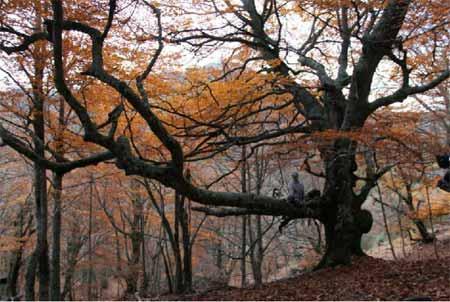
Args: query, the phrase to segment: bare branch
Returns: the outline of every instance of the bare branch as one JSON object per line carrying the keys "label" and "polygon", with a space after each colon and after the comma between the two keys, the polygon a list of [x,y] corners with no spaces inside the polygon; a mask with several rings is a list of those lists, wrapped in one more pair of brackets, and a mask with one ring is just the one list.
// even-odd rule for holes
{"label": "bare branch", "polygon": [[450,70],[447,69],[434,79],[428,83],[423,85],[413,86],[412,87],[407,85],[403,86],[391,95],[379,98],[370,104],[370,111],[373,112],[379,108],[390,105],[395,103],[402,102],[409,96],[416,94],[423,93],[432,89],[433,89],[446,80],[450,77]]}

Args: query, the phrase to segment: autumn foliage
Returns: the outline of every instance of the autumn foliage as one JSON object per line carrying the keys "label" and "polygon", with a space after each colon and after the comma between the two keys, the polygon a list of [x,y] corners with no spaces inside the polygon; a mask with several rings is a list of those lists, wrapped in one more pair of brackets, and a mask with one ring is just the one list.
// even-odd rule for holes
{"label": "autumn foliage", "polygon": [[[137,299],[169,293],[187,293],[209,286],[260,284],[291,275],[291,271],[317,266],[321,268],[352,263],[356,257],[364,256],[373,239],[386,231],[392,247],[390,230],[398,223],[402,243],[404,226],[419,229],[424,243],[435,242],[434,220],[450,214],[449,193],[435,188],[443,173],[435,163],[435,155],[450,153],[450,130],[449,45],[450,3],[432,0],[408,1],[349,1],[210,0],[206,1],[94,0],[34,0],[30,1],[0,1],[0,217],[0,259],[8,259],[6,295],[25,299],[56,300]],[[299,207],[285,201],[290,174],[298,169],[309,194]],[[320,300],[324,295],[317,288],[324,278],[319,276],[306,284],[312,288],[301,297]],[[373,292],[360,297],[337,293],[331,299],[393,298]],[[366,259],[358,264],[358,272],[376,265]],[[288,299],[280,289],[267,299]],[[412,265],[411,271],[420,271],[421,265]],[[385,223],[381,232],[375,222]],[[358,282],[368,284],[369,275]]]}

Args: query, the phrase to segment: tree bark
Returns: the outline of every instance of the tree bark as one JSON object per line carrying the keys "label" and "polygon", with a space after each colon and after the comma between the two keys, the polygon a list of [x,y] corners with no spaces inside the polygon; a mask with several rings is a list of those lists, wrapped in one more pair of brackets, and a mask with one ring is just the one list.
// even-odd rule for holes
{"label": "tree bark", "polygon": [[38,264],[36,253],[36,251],[34,251],[30,256],[28,260],[28,262],[27,269],[25,275],[25,300],[28,301],[34,301],[35,299],[35,284],[36,272]]}
{"label": "tree bark", "polygon": [[191,236],[189,226],[188,218],[188,214],[186,210],[183,205],[182,212],[182,219],[181,224],[182,228],[183,254],[183,292],[192,292],[192,248],[190,240],[191,240]]}
{"label": "tree bark", "polygon": [[[260,287],[262,284],[262,268],[263,254],[262,237],[261,220],[261,216],[257,215],[255,218],[255,222],[256,226],[253,225],[251,215],[249,218],[248,228],[250,245],[250,254],[251,264],[254,282],[255,287]],[[253,230],[255,226],[256,230]]]}
{"label": "tree bark", "polygon": [[[23,258],[25,242],[22,242],[17,250],[12,252],[12,261],[10,265],[10,269],[7,280],[7,293],[10,297],[14,299],[18,294],[18,283],[20,271],[23,263]],[[30,199],[27,198],[26,203],[22,207],[19,212],[15,226],[17,227],[16,231],[16,235],[18,238],[22,238],[26,236],[30,236],[33,232],[31,228],[33,220],[33,216],[30,210]]]}
{"label": "tree bark", "polygon": [[149,284],[149,274],[147,271],[146,250],[145,229],[145,217],[143,213],[142,216],[140,223],[140,229],[141,233],[140,234],[141,238],[142,256],[142,271],[143,277],[141,289],[141,296],[145,296],[148,290]]}
{"label": "tree bark", "polygon": [[417,228],[421,236],[421,241],[424,243],[432,243],[435,241],[435,237],[431,234],[428,231],[423,221],[419,219],[413,219],[413,221]]}
{"label": "tree bark", "polygon": [[142,201],[138,195],[134,196],[132,201],[133,215],[133,219],[131,225],[130,239],[131,241],[131,258],[128,264],[128,270],[126,280],[127,286],[126,290],[126,294],[130,295],[134,295],[137,291],[139,272],[139,264],[141,255],[142,241],[143,235],[142,237],[141,222],[143,219],[143,208]]}
{"label": "tree bark", "polygon": [[49,277],[50,273],[49,268],[48,247],[47,234],[47,199],[46,176],[45,169],[38,166],[35,169],[35,181],[36,209],[37,232],[36,255],[38,263],[39,281],[39,300],[44,301],[49,300]]}
{"label": "tree bark", "polygon": [[181,195],[175,192],[175,208],[174,223],[175,227],[174,234],[174,245],[172,245],[175,261],[175,293],[179,294],[183,293],[184,289],[183,278],[183,264],[180,245],[180,233],[179,231],[181,227],[181,223],[180,221],[182,213],[182,199]]}
{"label": "tree bark", "polygon": [[[241,279],[241,287],[243,288],[247,285],[246,274],[246,260],[247,238],[246,240],[247,232],[247,226],[248,216],[243,216],[241,226],[241,257],[240,261]],[[246,147],[242,145],[241,164],[242,166],[240,171],[241,173],[241,191],[246,194],[247,190],[247,166],[246,151]]]}
{"label": "tree bark", "polygon": [[[61,296],[60,265],[61,261],[60,257],[61,245],[62,203],[62,187],[64,174],[53,172],[53,236],[52,255],[51,264],[50,287],[50,299],[56,301],[61,300]],[[58,131],[55,139],[56,145],[55,151],[58,156],[63,157],[64,153],[63,143],[64,139],[65,117],[65,110],[64,101],[61,97],[59,104],[58,113]],[[57,162],[61,161],[58,158]]]}
{"label": "tree bark", "polygon": [[19,274],[22,263],[23,247],[20,247],[17,251],[13,252],[12,262],[10,268],[7,281],[7,295],[12,298],[16,297],[18,292],[18,282]]}
{"label": "tree bark", "polygon": [[[426,226],[422,220],[415,218],[411,219],[416,226],[419,232],[421,237],[421,241],[424,243],[432,243],[435,239],[435,237],[430,234]],[[403,196],[402,199],[406,204],[407,205],[409,210],[414,213],[414,212],[418,211],[420,206],[420,201],[416,209],[413,204],[412,185],[408,182],[405,187],[406,189],[406,196]]]}
{"label": "tree bark", "polygon": [[174,292],[173,288],[172,279],[171,275],[170,268],[168,261],[166,257],[166,253],[164,251],[164,247],[161,251],[162,253],[164,265],[166,276],[167,281],[168,285],[169,293],[173,293]]}
{"label": "tree bark", "polygon": [[397,258],[394,247],[392,241],[391,235],[389,229],[386,213],[383,201],[382,194],[380,187],[377,182],[377,188],[380,201],[381,208],[382,212],[383,220],[387,237],[388,237],[388,240],[392,255],[395,261]]}
{"label": "tree bark", "polygon": [[126,289],[126,295],[134,295],[137,290],[138,279],[139,273],[139,263],[141,246],[140,233],[138,232],[134,232],[130,235],[131,243],[131,258],[128,265],[128,269],[126,279],[127,288]]}
{"label": "tree bark", "polygon": [[87,296],[89,301],[92,301],[92,293],[93,271],[93,248],[92,244],[93,222],[93,191],[94,179],[92,174],[91,176],[89,192],[89,215],[88,220],[89,218],[88,227],[88,289]]}
{"label": "tree bark", "polygon": [[74,225],[73,229],[72,229],[70,238],[67,242],[67,269],[65,275],[64,286],[61,295],[61,300],[65,300],[67,296],[71,297],[72,293],[73,277],[75,272],[75,268],[78,261],[78,256],[83,245],[83,242],[81,238],[80,229],[78,225]]}
{"label": "tree bark", "polygon": [[[45,167],[35,161],[34,166],[34,181],[35,193],[36,215],[36,221],[37,239],[35,251],[38,264],[39,284],[39,300],[44,301],[49,299],[49,276],[50,274],[49,265],[47,231],[48,226],[47,199],[47,186],[46,171]],[[44,102],[44,92],[43,88],[44,74],[44,66],[43,59],[44,47],[40,44],[33,53],[34,69],[34,78],[32,79],[33,97],[33,109],[32,124],[34,132],[33,142],[35,154],[45,159],[45,152],[44,148],[45,142]],[[36,28],[42,30],[42,13],[43,8],[37,3],[35,23]],[[30,283],[32,278],[30,274],[29,281]],[[29,270],[31,275],[33,270]]]}
{"label": "tree bark", "polygon": [[356,169],[355,156],[356,144],[348,139],[336,139],[331,153],[327,148],[321,155],[325,158],[326,172],[326,182],[323,197],[326,201],[328,206],[322,219],[325,229],[326,248],[325,253],[317,268],[342,264],[350,264],[352,256],[365,256],[361,246],[362,235],[370,231],[373,222],[372,215],[366,210],[361,209],[362,203],[353,192],[353,188],[355,184],[355,177],[353,173]]}
{"label": "tree bark", "polygon": [[[255,237],[254,241],[250,239],[252,250],[252,268],[255,285],[256,287],[260,287],[263,282],[263,273],[262,268],[264,256],[263,238],[262,225],[262,220],[261,215],[256,215],[254,219],[256,224]],[[260,153],[264,151],[263,146],[255,150],[255,178],[256,194],[260,195],[264,181],[264,177],[267,164],[267,160],[260,156]],[[253,231],[249,223],[249,229],[251,235]],[[250,176],[250,168],[248,168],[248,173]],[[249,190],[251,189],[249,186]]]}
{"label": "tree bark", "polygon": [[61,242],[61,213],[62,191],[62,187],[63,175],[56,173],[53,176],[53,200],[54,204],[53,213],[53,240],[52,251],[50,285],[50,296],[51,300],[56,301],[61,300],[60,269],[60,265],[61,259],[60,260]]}

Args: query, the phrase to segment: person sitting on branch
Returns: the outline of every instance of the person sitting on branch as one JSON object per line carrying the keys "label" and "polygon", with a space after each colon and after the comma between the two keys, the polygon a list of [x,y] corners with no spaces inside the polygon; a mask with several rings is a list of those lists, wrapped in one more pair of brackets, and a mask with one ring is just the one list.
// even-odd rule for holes
{"label": "person sitting on branch", "polygon": [[294,172],[293,174],[292,172],[292,179],[288,186],[288,194],[287,201],[291,204],[295,205],[296,206],[301,205],[301,204],[304,200],[304,186],[300,180],[299,181],[299,176],[298,172]]}

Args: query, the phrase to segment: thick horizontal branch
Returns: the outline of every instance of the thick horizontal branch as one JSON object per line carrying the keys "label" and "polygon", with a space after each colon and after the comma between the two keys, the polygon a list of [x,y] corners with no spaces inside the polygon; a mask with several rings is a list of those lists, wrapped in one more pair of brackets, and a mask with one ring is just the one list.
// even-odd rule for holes
{"label": "thick horizontal branch", "polygon": [[[38,41],[43,40],[49,40],[49,36],[48,33],[42,32],[38,32],[40,33],[36,33],[29,36],[24,36],[20,35],[20,37],[23,37],[21,44],[17,45],[9,46],[5,45],[5,41],[1,41],[0,46],[0,50],[4,51],[5,52],[9,55],[16,52],[26,51],[29,47],[29,46]],[[0,32],[6,32],[6,30],[2,30],[5,28],[0,28]]]}
{"label": "thick horizontal branch", "polygon": [[192,210],[203,213],[210,216],[222,217],[235,216],[251,215],[254,214],[264,215],[264,214],[254,210],[238,208],[221,208],[199,207],[192,207]]}
{"label": "thick horizontal branch", "polygon": [[320,219],[322,204],[320,203],[320,199],[315,199],[306,202],[299,206],[294,206],[286,202],[286,200],[276,200],[276,206],[272,206],[269,208],[265,208],[263,203],[261,203],[260,207],[249,208],[235,207],[193,207],[192,209],[199,212],[202,212],[208,215],[219,217],[253,215],[282,216],[287,216],[293,218],[313,218]]}
{"label": "thick horizontal branch", "polygon": [[391,95],[384,97],[379,98],[370,104],[370,111],[373,112],[381,107],[390,105],[395,103],[402,102],[409,96],[420,93],[423,93],[436,87],[450,77],[450,70],[446,70],[437,77],[428,83],[427,84],[410,87],[410,86],[403,87],[399,89]]}
{"label": "thick horizontal branch", "polygon": [[106,151],[89,157],[77,160],[71,161],[59,162],[55,162],[44,158],[40,156],[31,149],[25,144],[8,131],[0,124],[0,137],[1,139],[0,146],[5,145],[10,147],[27,158],[36,163],[52,171],[57,173],[64,174],[76,169],[98,164],[98,163],[106,161],[114,158],[114,155],[110,151]]}

